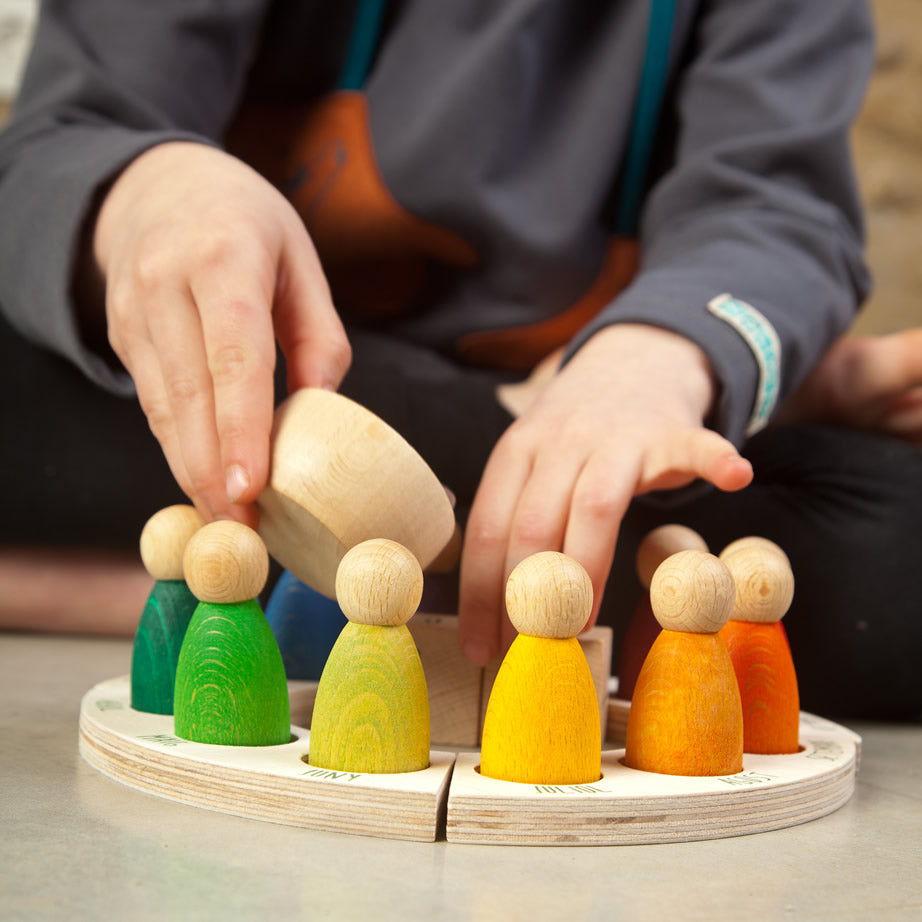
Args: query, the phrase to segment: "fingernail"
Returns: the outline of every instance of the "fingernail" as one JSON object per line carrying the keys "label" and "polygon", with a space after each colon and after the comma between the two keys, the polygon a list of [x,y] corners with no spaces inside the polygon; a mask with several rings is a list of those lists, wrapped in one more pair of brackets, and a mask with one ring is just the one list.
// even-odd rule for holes
{"label": "fingernail", "polygon": [[489,645],[479,640],[469,640],[464,643],[462,648],[464,656],[470,661],[478,665],[486,665],[492,658],[493,652]]}
{"label": "fingernail", "polygon": [[234,464],[227,470],[226,479],[226,489],[228,501],[232,504],[237,503],[250,486],[249,478],[244,468],[238,464]]}

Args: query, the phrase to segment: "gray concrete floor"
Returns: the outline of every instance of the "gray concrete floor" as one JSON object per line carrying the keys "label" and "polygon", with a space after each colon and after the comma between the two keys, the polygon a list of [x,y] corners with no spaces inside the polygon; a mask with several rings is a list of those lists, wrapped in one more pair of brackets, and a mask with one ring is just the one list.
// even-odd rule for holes
{"label": "gray concrete floor", "polygon": [[601,848],[468,846],[451,843],[417,844],[296,829],[209,812],[140,793],[102,776],[82,762],[77,750],[78,709],[82,695],[97,682],[130,671],[130,641],[0,633],[0,920],[200,919],[269,920],[476,920],[480,922],[551,919],[578,922],[668,918],[678,920],[827,920],[864,922],[922,920],[922,727],[851,724],[865,739],[856,793],[845,807],[820,820],[764,834],[684,844]]}

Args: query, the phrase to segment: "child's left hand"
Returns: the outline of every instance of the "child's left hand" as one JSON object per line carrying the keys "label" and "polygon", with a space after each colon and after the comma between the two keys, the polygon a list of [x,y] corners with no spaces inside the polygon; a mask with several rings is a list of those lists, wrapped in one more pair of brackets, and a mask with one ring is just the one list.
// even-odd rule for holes
{"label": "child's left hand", "polygon": [[593,336],[562,370],[547,382],[497,444],[486,466],[468,521],[461,561],[460,638],[466,657],[483,664],[507,647],[514,632],[503,611],[504,585],[509,572],[523,558],[541,550],[561,550],[585,566],[593,583],[595,600],[590,624],[594,623],[614,553],[620,523],[633,497],[650,491],[681,487],[699,477],[726,491],[742,489],[752,480],[752,468],[731,443],[702,424],[715,397],[715,385],[705,353],[685,338],[659,328],[627,324],[609,327]]}

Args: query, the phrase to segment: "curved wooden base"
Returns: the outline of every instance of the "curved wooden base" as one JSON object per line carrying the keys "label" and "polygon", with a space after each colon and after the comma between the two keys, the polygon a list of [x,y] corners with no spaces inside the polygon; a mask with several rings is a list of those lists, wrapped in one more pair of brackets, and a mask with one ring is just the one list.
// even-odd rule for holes
{"label": "curved wooden base", "polygon": [[[801,752],[789,756],[745,756],[743,772],[723,778],[674,777],[635,771],[623,765],[623,749],[603,751],[602,778],[592,785],[546,786],[497,781],[479,775],[477,753],[432,752],[428,770],[403,774],[381,775],[326,771],[308,766],[309,731],[293,726],[291,743],[266,747],[229,747],[191,743],[174,736],[172,717],[131,710],[128,676],[98,684],[83,697],[80,720],[80,752],[88,763],[119,782],[169,799],[217,811],[290,825],[382,837],[435,841],[444,825],[447,841],[469,843],[599,845],[645,844],[718,838],[773,830],[813,820],[844,805],[853,793],[860,751],[860,737],[843,727],[808,714],[801,714]],[[612,701],[609,726],[620,724],[627,702]]]}
{"label": "curved wooden base", "polygon": [[801,725],[801,752],[789,756],[746,755],[741,773],[716,777],[688,777],[657,774],[630,769],[623,763],[624,749],[602,752],[602,778],[594,784],[565,786],[512,784],[483,777],[477,772],[477,755],[461,754],[457,756],[447,803],[447,840],[464,843],[602,845],[651,844],[721,838],[769,831],[806,822],[833,812],[849,800],[854,790],[859,740],[853,733],[838,726],[803,713]]}
{"label": "curved wooden base", "polygon": [[399,774],[362,774],[318,769],[307,764],[309,731],[293,726],[291,742],[277,746],[252,747],[200,744],[175,737],[172,717],[131,710],[127,676],[98,684],[85,695],[81,705],[79,746],[82,757],[99,771],[127,785],[172,800],[225,813],[300,827],[420,841],[435,840],[454,760],[454,753],[432,752],[428,770]]}

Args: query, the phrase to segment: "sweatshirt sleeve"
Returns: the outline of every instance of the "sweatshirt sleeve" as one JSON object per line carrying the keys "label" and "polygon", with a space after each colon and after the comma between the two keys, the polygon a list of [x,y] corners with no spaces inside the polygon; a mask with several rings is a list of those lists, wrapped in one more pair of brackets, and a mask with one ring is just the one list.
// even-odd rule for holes
{"label": "sweatshirt sleeve", "polygon": [[677,132],[671,167],[656,181],[645,203],[640,228],[642,263],[635,280],[571,344],[571,353],[603,326],[619,322],[644,322],[675,331],[698,343],[709,357],[721,387],[711,425],[736,443],[765,424],[779,401],[802,379],[831,341],[848,327],[869,285],[863,260],[862,215],[850,155],[849,132],[861,104],[873,61],[873,39],[869,14],[863,2],[805,3],[800,0],[715,0],[703,3],[694,36],[675,85]]}
{"label": "sweatshirt sleeve", "polygon": [[102,387],[126,393],[133,389],[129,378],[87,347],[80,335],[72,295],[72,276],[83,227],[101,192],[125,165],[149,147],[174,139],[216,143],[233,112],[243,83],[265,0],[159,0],[155,3],[128,3],[123,0],[44,0],[14,113],[0,140],[0,309],[23,337],[67,357]]}

